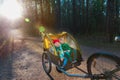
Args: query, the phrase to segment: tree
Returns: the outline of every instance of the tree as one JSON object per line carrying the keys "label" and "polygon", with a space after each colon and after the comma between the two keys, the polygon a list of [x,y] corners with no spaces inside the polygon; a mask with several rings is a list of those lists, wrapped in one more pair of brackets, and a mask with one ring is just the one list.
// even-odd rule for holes
{"label": "tree", "polygon": [[57,28],[61,27],[61,4],[60,0],[57,0],[57,5],[56,9],[57,13],[56,11],[57,15],[56,13],[57,19]]}
{"label": "tree", "polygon": [[76,24],[76,0],[72,0],[72,4],[73,8],[72,7],[73,16],[72,14],[73,18],[72,21],[73,19],[73,29],[72,27],[73,33],[77,33],[78,29],[77,31]]}
{"label": "tree", "polygon": [[[109,35],[109,39],[111,42],[113,35],[114,33],[115,35],[115,30],[118,34],[119,33],[118,28],[120,26],[119,11],[120,5],[120,1],[118,0],[24,0],[24,2],[22,2],[26,5],[24,5],[26,16],[30,18],[31,20],[31,22],[36,22],[32,25],[35,25],[35,23],[43,24],[43,25],[47,26],[47,28],[55,27],[58,31],[59,28],[70,29],[70,31],[77,34],[78,33],[88,34],[99,33],[106,33]],[[107,5],[106,3],[107,1]],[[105,22],[106,20],[106,24]]]}
{"label": "tree", "polygon": [[114,33],[114,20],[115,12],[114,14],[115,10],[115,5],[114,7],[115,0],[108,0],[107,3],[107,17],[106,21],[107,19],[106,27],[107,25],[107,30],[108,38],[109,42],[113,42],[113,39],[114,35],[113,37]]}
{"label": "tree", "polygon": [[120,2],[119,0],[115,0],[115,30],[116,34],[120,35],[120,28],[119,27],[120,25],[119,20],[120,22],[119,15]]}

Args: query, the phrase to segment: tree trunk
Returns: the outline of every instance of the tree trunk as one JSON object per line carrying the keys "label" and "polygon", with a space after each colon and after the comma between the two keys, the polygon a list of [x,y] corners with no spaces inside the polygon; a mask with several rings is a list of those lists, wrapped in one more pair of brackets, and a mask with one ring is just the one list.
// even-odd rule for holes
{"label": "tree trunk", "polygon": [[41,15],[40,20],[43,25],[44,24],[43,13],[43,0],[40,0],[40,6],[41,12],[40,17]]}
{"label": "tree trunk", "polygon": [[86,28],[86,33],[89,34],[90,32],[89,33],[90,28],[88,24],[88,21],[89,17],[88,19],[89,13],[88,15],[89,5],[89,0],[86,0],[86,26],[85,24]]}
{"label": "tree trunk", "polygon": [[107,33],[109,42],[112,43],[113,42],[114,28],[114,18],[115,14],[114,11],[115,13],[114,2],[116,0],[108,0],[107,3],[107,20],[106,18],[107,22],[106,25],[107,23],[106,27],[107,25]]}
{"label": "tree trunk", "polygon": [[73,18],[73,24],[72,29],[74,34],[78,33],[77,32],[76,25],[76,0],[73,0],[72,4],[73,8],[72,13],[73,11],[73,16],[72,14]]}
{"label": "tree trunk", "polygon": [[60,28],[61,26],[61,4],[60,0],[58,0],[58,24]]}
{"label": "tree trunk", "polygon": [[57,4],[55,4],[56,6],[56,21],[57,19],[56,29],[59,29],[61,26],[61,4],[60,0],[57,0]]}
{"label": "tree trunk", "polygon": [[119,26],[119,5],[120,1],[119,0],[115,0],[115,10],[116,8],[115,13],[115,30],[118,35],[120,35]]}
{"label": "tree trunk", "polygon": [[35,18],[37,23],[38,21],[38,10],[37,5],[38,1],[36,0],[35,1]]}

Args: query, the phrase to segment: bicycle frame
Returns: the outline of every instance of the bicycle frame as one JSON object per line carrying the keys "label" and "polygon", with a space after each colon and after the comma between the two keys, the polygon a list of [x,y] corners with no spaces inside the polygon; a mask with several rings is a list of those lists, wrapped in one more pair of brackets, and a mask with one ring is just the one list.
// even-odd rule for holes
{"label": "bicycle frame", "polygon": [[[59,68],[64,74],[71,77],[75,77],[86,78],[99,79],[106,79],[107,78],[118,71],[120,71],[120,65],[115,65],[118,67],[116,68],[111,71],[106,72],[102,74],[96,74],[92,75],[87,72],[83,71],[85,70],[79,69],[80,70],[84,73],[86,74],[71,74]],[[114,57],[116,60],[120,58],[119,57],[112,55],[114,54],[103,53],[99,54],[101,53],[97,53],[92,55],[87,59],[89,60],[91,57],[91,56],[98,55],[106,55],[112,57]]]}
{"label": "bicycle frame", "polygon": [[94,74],[96,75],[92,75],[88,73],[83,70],[81,71],[85,73],[86,74],[71,74],[67,72],[62,69],[59,68],[62,72],[63,73],[68,76],[71,77],[77,77],[84,78],[88,78],[97,79],[95,78],[100,79],[105,79],[106,77],[105,76],[101,74],[102,75]]}

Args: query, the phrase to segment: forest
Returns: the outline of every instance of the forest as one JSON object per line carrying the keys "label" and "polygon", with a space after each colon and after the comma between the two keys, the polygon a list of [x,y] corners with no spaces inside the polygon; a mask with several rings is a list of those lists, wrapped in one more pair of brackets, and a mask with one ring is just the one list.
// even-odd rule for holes
{"label": "forest", "polygon": [[[0,80],[97,80],[100,78],[108,80],[120,80],[120,73],[118,72],[120,68],[120,43],[116,40],[120,38],[120,0],[0,0]],[[57,37],[50,34],[49,36],[46,34],[42,33],[44,29],[43,27],[45,27],[47,33],[53,33],[51,34],[60,33],[63,31],[65,31],[73,35],[71,36],[68,34],[57,35]],[[66,65],[64,66],[65,61],[69,68],[68,70]],[[41,25],[42,27],[41,34],[40,31]],[[54,79],[48,79],[51,78],[56,78]],[[57,39],[59,35],[59,40]],[[61,37],[62,43],[60,40]],[[90,78],[92,79],[85,79]],[[57,41],[57,47],[56,43]],[[52,68],[52,73],[51,71]]]}
{"label": "forest", "polygon": [[[86,35],[96,34],[100,34],[106,36],[109,42],[113,42],[113,39],[115,35],[120,35],[120,0],[20,0],[18,1],[22,4],[23,10],[23,19],[16,21],[16,24],[20,23],[22,23],[16,26],[21,27],[22,27],[24,31],[27,31],[27,33],[38,34],[38,30],[37,27],[41,25],[45,26],[48,30],[55,30],[53,31],[60,30],[58,31],[64,30],[69,32],[73,34]],[[25,22],[24,19],[26,18],[30,20],[29,22]]]}

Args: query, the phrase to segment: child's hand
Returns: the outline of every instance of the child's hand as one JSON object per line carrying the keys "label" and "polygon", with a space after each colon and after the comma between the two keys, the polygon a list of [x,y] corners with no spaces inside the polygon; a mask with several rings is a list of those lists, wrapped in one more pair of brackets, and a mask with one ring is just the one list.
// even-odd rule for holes
{"label": "child's hand", "polygon": [[61,58],[61,61],[65,60],[63,59],[65,58]]}
{"label": "child's hand", "polygon": [[63,52],[70,52],[70,50],[66,50]]}
{"label": "child's hand", "polygon": [[66,52],[67,52],[67,50],[63,51]]}
{"label": "child's hand", "polygon": [[70,50],[66,50],[69,52],[70,52]]}

